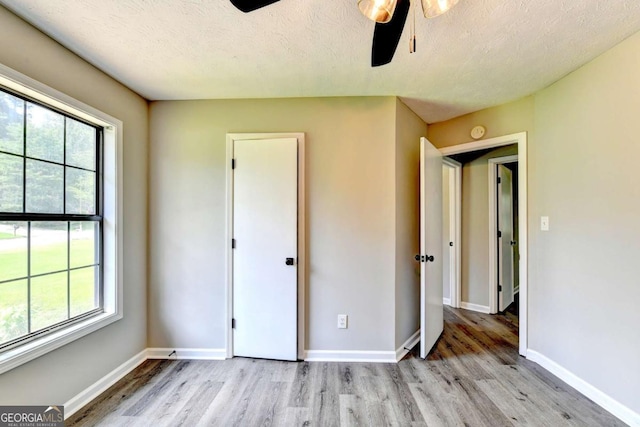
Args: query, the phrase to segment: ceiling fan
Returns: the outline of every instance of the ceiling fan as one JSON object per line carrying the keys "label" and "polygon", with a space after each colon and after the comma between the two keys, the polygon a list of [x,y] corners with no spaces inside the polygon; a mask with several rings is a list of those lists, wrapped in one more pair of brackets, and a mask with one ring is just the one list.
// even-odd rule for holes
{"label": "ceiling fan", "polygon": [[[410,10],[411,0],[357,0],[360,11],[368,18],[376,22],[373,36],[371,66],[375,67],[387,64],[392,60],[398,45]],[[421,0],[424,16],[430,18],[441,15],[457,4],[458,0]],[[233,5],[243,12],[248,13],[274,3],[280,0],[230,0]],[[412,36],[411,45],[411,52],[415,51],[415,36]]]}

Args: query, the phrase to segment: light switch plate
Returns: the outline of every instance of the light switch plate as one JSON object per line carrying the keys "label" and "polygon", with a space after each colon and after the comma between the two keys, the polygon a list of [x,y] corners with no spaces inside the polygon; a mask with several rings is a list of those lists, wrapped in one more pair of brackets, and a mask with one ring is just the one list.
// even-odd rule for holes
{"label": "light switch plate", "polygon": [[547,216],[541,216],[541,218],[540,227],[541,231],[549,231],[549,217]]}

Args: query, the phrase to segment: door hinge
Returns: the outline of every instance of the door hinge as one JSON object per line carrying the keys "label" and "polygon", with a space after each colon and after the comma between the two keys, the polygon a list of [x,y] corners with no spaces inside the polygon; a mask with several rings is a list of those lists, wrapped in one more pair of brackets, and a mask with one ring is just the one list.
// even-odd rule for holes
{"label": "door hinge", "polygon": [[234,239],[232,239],[231,244],[232,249],[235,249],[236,247],[236,240]]}
{"label": "door hinge", "polygon": [[236,325],[236,321],[234,317],[233,319],[232,317],[231,324],[232,329],[235,329]]}
{"label": "door hinge", "polygon": [[498,234],[498,238],[501,238],[502,236],[501,230],[500,232],[499,230],[497,236]]}
{"label": "door hinge", "polygon": [[231,165],[232,169],[235,169],[236,167],[236,160],[234,159],[231,160]]}
{"label": "door hinge", "polygon": [[502,292],[502,286],[500,285],[498,285],[498,292]]}
{"label": "door hinge", "polygon": [[497,183],[500,184],[501,182],[501,177],[498,177],[497,179]]}
{"label": "door hinge", "polygon": [[450,241],[449,244],[450,247],[453,247],[454,245],[454,243]]}

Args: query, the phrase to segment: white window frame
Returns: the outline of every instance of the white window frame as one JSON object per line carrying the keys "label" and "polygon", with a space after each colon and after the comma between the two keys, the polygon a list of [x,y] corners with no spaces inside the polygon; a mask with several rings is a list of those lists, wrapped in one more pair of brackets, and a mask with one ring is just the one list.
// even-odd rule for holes
{"label": "white window frame", "polygon": [[94,316],[29,341],[22,345],[10,348],[0,353],[0,374],[10,370],[89,334],[118,320],[123,317],[122,226],[122,131],[123,125],[121,121],[58,91],[12,69],[0,64],[0,85],[89,122],[103,128],[103,206],[103,313]]}

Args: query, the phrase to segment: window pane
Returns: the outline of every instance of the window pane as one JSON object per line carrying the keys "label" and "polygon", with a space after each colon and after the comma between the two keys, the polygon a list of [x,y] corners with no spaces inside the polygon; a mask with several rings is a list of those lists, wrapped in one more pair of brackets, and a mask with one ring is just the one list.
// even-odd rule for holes
{"label": "window pane", "polygon": [[23,158],[5,154],[0,154],[0,212],[23,212]]}
{"label": "window pane", "polygon": [[64,171],[62,166],[55,165],[33,160],[27,160],[26,183],[26,211],[32,213],[63,213]]}
{"label": "window pane", "polygon": [[24,148],[23,136],[24,128],[24,100],[0,91],[0,151],[4,151],[22,155]]}
{"label": "window pane", "polygon": [[66,167],[66,213],[71,214],[95,214],[95,183],[96,173]]}
{"label": "window pane", "polygon": [[16,281],[0,284],[0,342],[6,342],[24,335],[28,334],[28,308],[27,310],[28,299],[27,280]]}
{"label": "window pane", "polygon": [[34,104],[28,102],[27,107],[27,156],[62,163],[64,155],[64,117],[60,114]]}
{"label": "window pane", "polygon": [[93,222],[72,222],[71,227],[70,268],[74,268],[87,266],[97,264],[95,246],[97,240],[96,236],[98,229],[98,224]]}
{"label": "window pane", "polygon": [[31,222],[31,275],[35,275],[59,271],[67,269],[67,222]]}
{"label": "window pane", "polygon": [[85,313],[98,307],[98,295],[96,283],[97,283],[96,277],[97,271],[97,267],[91,267],[70,271],[70,316],[73,317]]}
{"label": "window pane", "polygon": [[72,119],[66,118],[67,122],[66,133],[67,131],[66,142],[66,164],[87,169],[95,170],[96,150],[96,129],[92,127]]}
{"label": "window pane", "polygon": [[67,305],[68,300],[67,295],[67,284],[68,272],[54,274],[43,276],[31,279],[31,331],[33,332],[44,328],[65,320],[68,318]]}
{"label": "window pane", "polygon": [[0,282],[15,279],[27,277],[27,261],[28,263],[27,251],[28,247],[27,242],[27,222],[14,221],[4,221],[0,223]]}

